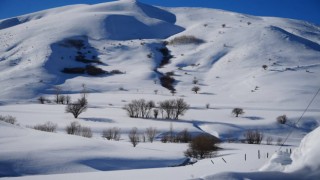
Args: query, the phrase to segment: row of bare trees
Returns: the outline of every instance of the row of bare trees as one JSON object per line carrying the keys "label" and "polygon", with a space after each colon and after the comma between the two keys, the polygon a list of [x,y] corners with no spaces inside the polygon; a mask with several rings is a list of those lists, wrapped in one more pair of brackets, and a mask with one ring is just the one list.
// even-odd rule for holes
{"label": "row of bare trees", "polygon": [[169,119],[178,119],[180,115],[181,116],[189,109],[189,105],[181,98],[173,100],[165,100],[157,103],[159,104],[158,108],[154,102],[155,101],[146,101],[145,99],[135,100],[134,100],[130,103],[124,106],[123,109],[127,111],[129,117],[136,118],[147,118],[147,119],[152,117],[151,113],[153,109],[153,117],[157,119],[160,110],[162,117],[162,118]]}

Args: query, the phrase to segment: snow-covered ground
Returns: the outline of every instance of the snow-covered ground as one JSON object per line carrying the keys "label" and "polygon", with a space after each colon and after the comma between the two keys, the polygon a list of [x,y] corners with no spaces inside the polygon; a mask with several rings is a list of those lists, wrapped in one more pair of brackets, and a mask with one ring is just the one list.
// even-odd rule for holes
{"label": "snow-covered ground", "polygon": [[[19,126],[10,125],[0,121],[0,177],[15,176],[19,179],[152,179],[181,179],[242,178],[259,179],[264,174],[266,179],[271,177],[296,178],[303,178],[302,174],[310,174],[310,178],[318,178],[319,162],[311,160],[319,158],[317,137],[319,137],[320,109],[320,96],[316,96],[306,113],[299,119],[318,90],[320,82],[320,27],[306,22],[294,20],[269,17],[258,17],[219,10],[200,8],[162,8],[150,6],[139,2],[126,0],[94,5],[76,5],[57,8],[0,21],[0,116],[10,115],[16,117]],[[159,138],[169,130],[171,126],[176,134],[186,128],[194,135],[201,133],[209,133],[225,141],[219,145],[223,148],[214,158],[201,160],[192,165],[175,167],[186,160],[183,153],[189,145],[183,143],[162,143]],[[122,108],[132,100],[141,98],[157,102],[169,99],[183,98],[190,106],[186,114],[177,120],[129,118]],[[89,108],[76,119],[70,114],[65,113],[65,106],[52,103],[41,104],[36,100],[41,96],[54,100],[55,87],[60,86],[62,94],[69,94],[73,100],[79,98],[83,83],[88,91]],[[84,67],[88,64],[74,60],[81,55],[92,64],[106,71],[118,70],[124,73],[95,76],[63,73],[64,68]],[[155,143],[142,142],[133,148],[128,139],[128,133],[135,126],[141,132],[150,127],[156,127],[158,131]],[[172,56],[168,64],[160,67],[163,56],[159,49],[166,46],[162,43],[184,35],[197,37],[205,42],[198,44],[180,44],[170,43],[166,45]],[[93,135],[91,139],[65,134],[65,127],[75,120],[92,129]],[[228,143],[228,140],[241,140],[246,130],[258,130],[263,132],[265,138],[262,145],[252,145],[240,143]],[[109,141],[101,138],[103,129],[117,127],[121,129],[121,141]],[[58,124],[57,133],[48,133],[35,130],[29,127],[49,121]],[[173,72],[175,95],[161,85],[159,78],[168,72]],[[246,113],[237,118],[232,115],[231,110],[236,107],[242,107]],[[276,117],[284,114],[289,118],[285,125],[276,122]],[[197,94],[192,91],[193,79],[197,79],[200,90]],[[283,148],[275,145],[278,139],[284,139],[290,134]],[[272,137],[274,145],[266,145],[267,137]],[[296,149],[291,156],[287,152]],[[262,154],[258,160],[258,150]]]}

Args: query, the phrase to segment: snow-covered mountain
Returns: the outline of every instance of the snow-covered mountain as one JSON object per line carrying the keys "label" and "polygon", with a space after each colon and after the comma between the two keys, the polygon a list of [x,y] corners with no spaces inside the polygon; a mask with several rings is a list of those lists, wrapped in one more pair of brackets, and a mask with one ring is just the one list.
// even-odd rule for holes
{"label": "snow-covered mountain", "polygon": [[[319,72],[320,41],[319,37],[320,28],[307,22],[279,18],[257,17],[212,9],[194,8],[160,8],[151,6],[134,1],[118,1],[94,5],[76,5],[52,9],[0,21],[0,49],[1,87],[0,97],[1,101],[35,98],[40,93],[48,93],[52,85],[64,85],[69,87],[69,91],[74,92],[80,84],[85,83],[94,91],[101,92],[115,90],[122,87],[130,91],[136,91],[137,84],[145,84],[141,90],[153,92],[155,88],[163,90],[152,82],[160,76],[153,70],[158,67],[163,55],[156,50],[163,46],[162,41],[169,41],[176,37],[185,35],[194,36],[205,42],[200,44],[168,45],[167,47],[173,56],[169,64],[158,70],[163,73],[173,71],[177,93],[185,93],[184,89],[191,89],[193,78],[197,78],[202,86],[200,92],[220,95],[226,101],[256,103],[254,102],[293,104],[298,103],[297,108],[301,103],[305,105],[320,83]],[[61,72],[65,68],[85,66],[85,63],[75,61],[79,54],[90,60],[99,59],[98,67],[108,71],[116,69],[127,73],[117,76],[95,77],[83,75],[67,75]],[[77,47],[69,43],[79,40],[84,44]],[[262,65],[268,65],[265,71]],[[99,79],[99,83],[91,80]]]}
{"label": "snow-covered mountain", "polygon": [[[320,103],[319,96],[315,97],[307,112],[303,112],[319,88],[320,80],[320,27],[310,23],[296,20],[270,17],[260,17],[214,9],[198,8],[175,8],[157,7],[130,0],[117,1],[93,5],[75,5],[56,8],[12,18],[0,20],[0,115],[13,115],[21,126],[15,126],[0,122],[0,176],[24,176],[22,178],[54,179],[58,177],[65,179],[81,178],[150,179],[193,179],[227,171],[248,172],[257,171],[279,147],[276,142],[280,142],[290,134],[286,142],[288,149],[297,146],[305,135],[320,125]],[[160,138],[172,127],[176,133],[187,128],[191,134],[209,133],[223,140],[242,140],[244,132],[256,129],[264,133],[265,138],[272,137],[274,145],[252,145],[240,143],[221,143],[222,150],[217,157],[199,161],[194,166],[172,167],[186,160],[183,154],[188,144],[161,143]],[[188,112],[179,120],[130,118],[122,108],[132,100],[141,98],[157,102],[180,97],[190,105]],[[62,94],[68,94],[74,99],[79,97],[84,83],[88,94],[89,107],[77,120],[81,125],[92,128],[93,138],[89,139],[65,134],[65,127],[75,120],[71,115],[65,113],[65,106],[51,102],[40,104],[36,100],[41,96],[52,100],[58,86]],[[156,127],[158,131],[156,143],[141,143],[134,149],[128,141],[128,133],[132,127],[138,127],[141,132],[149,127]],[[107,141],[101,137],[101,131],[111,127],[119,127],[123,133],[120,142]],[[38,132],[30,127],[50,121],[58,125],[57,133]],[[237,118],[231,115],[231,110],[236,107],[244,108],[245,115]],[[309,158],[300,159],[297,152],[295,168],[308,164]],[[67,175],[28,177],[22,175],[52,174],[53,173],[76,173]],[[276,117],[284,114],[288,116],[287,124],[276,123]],[[262,149],[263,158],[257,160],[255,154]],[[247,161],[239,164],[243,159],[243,154],[249,155]],[[196,93],[191,90],[195,85],[201,89]],[[80,175],[76,172],[95,172]],[[228,163],[221,160],[222,156]]]}

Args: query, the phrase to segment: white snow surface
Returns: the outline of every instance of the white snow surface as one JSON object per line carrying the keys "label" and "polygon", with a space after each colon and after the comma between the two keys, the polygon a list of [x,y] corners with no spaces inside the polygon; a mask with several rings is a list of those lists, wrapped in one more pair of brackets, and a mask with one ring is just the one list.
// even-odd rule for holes
{"label": "white snow surface", "polygon": [[[300,121],[296,123],[319,88],[320,82],[320,27],[307,22],[281,18],[252,16],[220,10],[201,8],[174,8],[156,7],[130,0],[123,0],[93,5],[75,5],[56,8],[16,17],[0,20],[0,116],[10,115],[16,117],[18,125],[11,125],[0,121],[0,177],[19,179],[193,179],[201,178],[240,179],[278,178],[301,179],[303,174],[308,174],[305,179],[319,177],[319,155],[319,144],[316,138],[319,137],[320,111],[320,98],[318,94]],[[223,148],[214,158],[201,160],[192,165],[173,167],[180,164],[186,160],[183,153],[188,145],[184,143],[161,143],[160,139],[164,133],[168,132],[171,124],[176,134],[186,128],[191,134],[208,133],[224,140],[219,146]],[[141,98],[157,102],[169,99],[183,98],[191,108],[178,120],[129,118],[122,107],[133,100]],[[55,87],[60,86],[62,94],[71,96],[72,100],[79,99],[83,83],[88,91],[89,108],[76,119],[70,114],[65,113],[65,105],[58,105],[54,103],[39,104],[37,100],[41,95],[53,101],[55,94]],[[85,74],[66,74],[61,71],[65,68],[84,67],[88,64],[75,60],[80,54],[93,65],[107,71],[118,70],[124,73],[93,76]],[[155,143],[140,142],[134,149],[128,140],[128,133],[132,127],[138,127],[140,132],[149,127],[156,127],[158,131]],[[172,56],[168,64],[159,68],[163,56],[159,49],[164,47],[164,42],[184,35],[191,36],[204,40],[201,44],[170,44],[166,45]],[[93,135],[91,139],[65,134],[65,127],[74,120],[92,129]],[[250,145],[239,142],[247,130],[258,130],[264,133],[265,140],[262,145]],[[172,95],[169,90],[161,86],[159,78],[168,72],[174,72],[176,95]],[[122,133],[120,141],[107,141],[101,137],[101,133],[105,128],[119,127]],[[53,133],[40,132],[29,127],[47,122],[48,120],[58,125],[57,132]],[[237,118],[230,112],[236,107],[242,107],[246,113]],[[276,122],[276,116],[287,114],[288,122],[283,125]],[[279,146],[275,145],[278,139],[284,139],[291,134],[279,153]],[[199,91],[196,95],[192,90],[194,77],[198,80]],[[266,145],[266,137],[271,137],[273,145]],[[257,158],[257,151],[261,151],[261,159]],[[290,149],[294,151],[291,156],[287,153]],[[268,65],[265,70],[261,65]],[[246,154],[247,161],[243,161]]]}

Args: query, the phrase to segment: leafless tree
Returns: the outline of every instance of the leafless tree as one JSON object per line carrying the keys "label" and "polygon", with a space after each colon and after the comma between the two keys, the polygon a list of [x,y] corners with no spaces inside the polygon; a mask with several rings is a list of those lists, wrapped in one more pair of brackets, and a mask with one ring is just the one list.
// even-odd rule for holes
{"label": "leafless tree", "polygon": [[257,130],[249,130],[245,132],[244,136],[248,144],[261,144],[261,142],[264,136],[263,133],[262,133]]}
{"label": "leafless tree", "polygon": [[138,128],[134,127],[135,128],[132,128],[128,135],[129,137],[130,142],[132,143],[133,147],[137,147],[136,146],[140,141],[139,135]]}
{"label": "leafless tree", "polygon": [[81,127],[81,136],[84,137],[91,138],[92,137],[92,133],[91,128],[87,127]]}
{"label": "leafless tree", "polygon": [[267,145],[271,145],[273,140],[273,138],[269,136],[266,140]]}
{"label": "leafless tree", "polygon": [[86,111],[87,107],[87,103],[84,98],[80,98],[82,99],[78,99],[78,101],[74,103],[68,104],[66,107],[66,113],[72,113],[74,117],[74,118],[78,118],[78,117],[82,112]]}
{"label": "leafless tree", "polygon": [[155,109],[153,110],[154,118],[157,119],[159,112],[159,110],[157,109]]}
{"label": "leafless tree", "polygon": [[194,83],[192,84],[198,84],[199,81],[198,80],[195,76],[192,82]]}
{"label": "leafless tree", "polygon": [[152,143],[154,140],[157,133],[157,129],[152,127],[150,127],[146,129],[145,133],[147,137],[148,141],[150,141]]}
{"label": "leafless tree", "polygon": [[187,143],[191,141],[191,134],[189,133],[187,128],[177,134],[177,139],[178,141],[183,143]]}
{"label": "leafless tree", "polygon": [[60,86],[56,86],[54,87],[55,95],[55,101],[58,105],[60,101],[59,102],[59,98],[61,94],[62,88]]}

